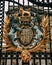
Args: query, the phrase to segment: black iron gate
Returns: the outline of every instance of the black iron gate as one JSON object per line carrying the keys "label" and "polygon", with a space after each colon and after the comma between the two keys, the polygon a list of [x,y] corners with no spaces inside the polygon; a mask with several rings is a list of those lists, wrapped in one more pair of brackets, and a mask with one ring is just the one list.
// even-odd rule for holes
{"label": "black iron gate", "polygon": [[[38,5],[38,6],[33,3],[31,3],[31,5],[30,5],[30,2],[29,2],[31,0],[27,1],[27,4],[25,5],[25,0],[21,0],[22,1],[22,4],[20,4],[20,0],[17,0],[18,2],[15,2],[15,0],[12,0],[12,5],[11,5],[11,2],[8,1],[0,1],[0,65],[52,65],[52,44],[51,43],[52,43],[52,38],[51,37],[52,37],[52,34],[51,33],[52,33],[52,29],[51,28],[52,27],[52,7],[48,7],[47,8],[43,6],[42,6],[42,10],[41,10],[41,6]],[[28,63],[25,63],[21,60],[21,58],[20,58],[20,53],[19,52],[2,52],[2,44],[3,44],[2,36],[3,36],[3,25],[5,24],[3,23],[4,22],[5,6],[6,5],[6,2],[9,3],[7,5],[8,6],[8,10],[10,10],[11,7],[13,9],[19,7],[19,6],[23,6],[23,7],[27,5],[28,7],[33,6],[34,7],[37,8],[38,11],[40,9],[40,12],[39,12],[40,14],[44,14],[44,12],[46,12],[46,14],[48,14],[49,17],[49,21],[51,21],[49,22],[49,53],[47,53],[45,52],[45,53],[42,53],[43,52],[31,53],[32,57],[31,60]],[[46,3],[52,2],[51,0],[49,1],[49,0],[47,0],[47,2]],[[40,0],[37,0],[37,3],[40,2]],[[43,3],[45,2],[44,0],[41,1]],[[8,48],[6,47],[6,48]],[[36,0],[35,1],[36,1]]]}

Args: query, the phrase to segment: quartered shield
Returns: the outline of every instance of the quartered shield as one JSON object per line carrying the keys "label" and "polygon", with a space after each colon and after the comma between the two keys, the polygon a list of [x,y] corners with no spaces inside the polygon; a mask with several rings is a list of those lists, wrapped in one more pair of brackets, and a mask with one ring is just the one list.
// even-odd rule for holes
{"label": "quartered shield", "polygon": [[24,45],[29,45],[31,43],[33,35],[33,30],[32,32],[31,28],[25,28],[27,29],[23,29],[20,35],[20,42]]}

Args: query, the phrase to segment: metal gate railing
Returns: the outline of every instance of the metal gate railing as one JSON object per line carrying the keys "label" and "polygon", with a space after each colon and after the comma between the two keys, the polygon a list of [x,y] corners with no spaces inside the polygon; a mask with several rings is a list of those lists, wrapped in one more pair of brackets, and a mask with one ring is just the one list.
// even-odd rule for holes
{"label": "metal gate railing", "polygon": [[[52,51],[51,53],[52,49],[52,43],[51,45],[52,41],[52,37],[51,39],[52,36],[51,31],[52,33],[52,28],[51,30],[52,24],[52,15],[51,11],[52,13],[52,8],[48,7],[47,8],[47,9],[44,7],[43,6],[41,11],[40,14],[43,14],[46,10],[46,12],[49,16],[49,22],[50,20],[49,25],[49,45],[50,49],[49,47],[49,53],[44,52],[46,53],[39,52],[37,53],[31,53],[32,57],[30,61],[28,63],[24,63],[21,59],[20,57],[20,53],[18,52],[2,52],[2,48],[3,40],[2,41],[3,31],[4,20],[5,6],[5,1],[1,1],[0,4],[0,65],[52,65]],[[18,1],[18,5],[17,3],[16,6],[14,2],[13,3],[11,6],[11,2],[8,1],[8,5],[7,3],[8,7],[8,10],[10,10],[10,8],[14,8],[13,9],[17,7],[19,7],[20,3],[19,5],[20,1],[21,0],[16,0]],[[27,5],[29,8],[29,6],[33,5],[32,6],[36,8],[36,7],[38,8],[36,9],[40,9],[42,7],[38,6],[37,6],[36,5],[31,3],[31,5],[30,4],[30,2],[26,0],[27,1]],[[22,6],[25,6],[25,0],[22,0]],[[47,0],[48,2],[49,4],[49,1]],[[43,3],[45,2],[43,1],[42,1]],[[39,2],[40,0],[37,1]],[[16,1],[14,0],[12,1]]]}

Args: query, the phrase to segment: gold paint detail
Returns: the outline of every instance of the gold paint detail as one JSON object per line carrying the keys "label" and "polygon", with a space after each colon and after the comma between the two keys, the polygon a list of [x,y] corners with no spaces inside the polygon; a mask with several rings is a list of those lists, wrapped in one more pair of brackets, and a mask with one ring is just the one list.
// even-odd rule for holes
{"label": "gold paint detail", "polygon": [[21,57],[24,62],[28,62],[31,58],[30,52],[27,50],[23,50],[21,54]]}

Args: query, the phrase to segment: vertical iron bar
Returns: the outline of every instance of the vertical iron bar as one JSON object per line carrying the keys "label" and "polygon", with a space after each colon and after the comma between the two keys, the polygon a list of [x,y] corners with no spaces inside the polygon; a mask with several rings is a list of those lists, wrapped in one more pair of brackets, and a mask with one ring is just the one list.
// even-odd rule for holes
{"label": "vertical iron bar", "polygon": [[[49,23],[49,39],[50,43],[49,41],[50,45],[50,55],[52,52],[51,48],[52,50],[51,45],[51,33],[50,29],[51,31],[50,27],[51,29],[50,23],[50,19],[49,12],[49,8],[48,6],[48,11]],[[50,59],[51,61],[51,65],[52,65],[52,59]],[[49,0],[46,1],[49,3]],[[50,57],[52,58],[52,54]]]}
{"label": "vertical iron bar", "polygon": [[[19,2],[21,0],[18,0],[18,4]],[[19,5],[18,6],[19,8]]]}
{"label": "vertical iron bar", "polygon": [[47,65],[47,56],[46,52],[44,56],[45,58],[45,65]]}
{"label": "vertical iron bar", "polygon": [[18,52],[16,52],[16,65],[20,65],[18,63],[19,56]]}
{"label": "vertical iron bar", "polygon": [[24,0],[23,1],[23,7],[24,5]]}
{"label": "vertical iron bar", "polygon": [[[14,5],[15,3],[13,2],[13,9],[16,7]],[[14,1],[14,0],[13,0]]]}
{"label": "vertical iron bar", "polygon": [[7,53],[5,53],[5,65],[7,65]]}
{"label": "vertical iron bar", "polygon": [[11,65],[12,65],[13,56],[13,52],[11,52]]}
{"label": "vertical iron bar", "polygon": [[37,53],[39,54],[39,65],[41,65],[41,52]]}
{"label": "vertical iron bar", "polygon": [[33,53],[33,63],[34,61],[33,65],[36,65],[35,61],[36,53]]}
{"label": "vertical iron bar", "polygon": [[[10,10],[10,2],[8,2],[8,10]],[[12,58],[11,60],[10,58],[11,62],[10,64],[12,65]],[[11,58],[11,54],[10,52],[10,56]]]}
{"label": "vertical iron bar", "polygon": [[6,2],[2,1],[0,3],[0,12],[3,12],[1,13],[0,13],[1,17],[0,20],[1,18],[0,23],[0,27],[1,25],[0,30],[0,65],[1,65],[1,62],[2,58],[1,60],[2,54],[2,49],[3,37],[3,29],[4,17],[4,7],[5,3]]}

